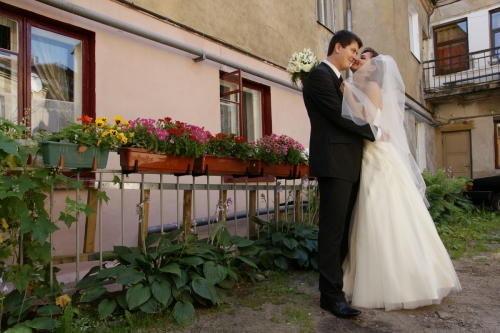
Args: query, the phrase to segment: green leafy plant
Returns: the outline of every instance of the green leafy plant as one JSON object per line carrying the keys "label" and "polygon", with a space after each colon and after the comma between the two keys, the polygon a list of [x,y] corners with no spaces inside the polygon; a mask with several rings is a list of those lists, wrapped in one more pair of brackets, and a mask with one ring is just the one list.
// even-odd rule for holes
{"label": "green leafy plant", "polygon": [[[51,247],[47,240],[50,235],[59,229],[51,219],[49,212],[51,208],[46,205],[47,194],[53,186],[61,185],[69,189],[83,189],[83,181],[72,181],[57,169],[44,169],[28,163],[31,157],[36,156],[39,150],[38,145],[27,145],[16,140],[26,138],[28,132],[25,127],[2,121],[2,131],[8,130],[9,135],[0,135],[0,276],[0,285],[4,288],[0,294],[2,301],[0,317],[6,316],[9,330],[30,332],[34,329],[54,329],[57,321],[52,317],[61,313],[62,309],[56,302],[61,290],[55,276],[57,269],[53,269],[53,276],[50,276]],[[78,200],[69,200],[64,214],[60,215],[59,220],[70,226],[76,220],[73,214],[77,212],[92,213],[92,209]],[[7,281],[13,284],[14,290],[9,291],[6,285]],[[50,283],[51,279],[55,281],[51,288]],[[32,306],[36,301],[37,311]],[[0,326],[0,331],[6,328]],[[29,318],[32,314],[36,318]]]}
{"label": "green leafy plant", "polygon": [[[248,260],[229,250],[232,246],[247,245],[254,243],[238,236],[231,236],[224,226],[224,220],[213,225],[209,239],[198,240],[196,234],[183,235],[182,229],[163,234],[151,234],[144,240],[142,248],[134,247],[114,246],[114,259],[118,260],[118,265],[108,268],[93,267],[76,287],[83,289],[79,303],[98,302],[97,308],[101,317],[106,318],[116,311],[141,311],[149,313],[159,313],[172,306],[174,319],[181,325],[189,324],[195,316],[194,303],[206,306],[219,304],[222,300],[215,287],[232,288],[239,277],[238,272],[234,265]],[[123,285],[124,292],[112,295],[101,285],[105,281]]]}
{"label": "green leafy plant", "polygon": [[429,211],[433,219],[437,223],[448,223],[455,222],[457,216],[456,213],[471,211],[476,209],[470,200],[466,196],[466,185],[472,184],[472,180],[464,177],[452,178],[447,176],[445,172],[441,169],[438,170],[435,175],[432,175],[429,170],[425,169],[423,173],[423,177],[427,187],[426,190],[426,196],[430,206]]}
{"label": "green leafy plant", "polygon": [[209,137],[206,142],[207,154],[214,155],[218,157],[236,157],[245,160],[251,157],[252,151],[251,146],[244,137],[239,137],[232,133],[228,134],[224,133],[219,133],[214,136]]}
{"label": "green leafy plant", "polygon": [[311,267],[317,270],[318,228],[316,225],[310,225],[300,222],[294,222],[278,221],[276,224],[271,221],[266,221],[254,216],[250,219],[260,226],[258,238],[254,242],[253,246],[260,250],[255,254],[258,259],[258,264],[265,269],[271,269],[276,267],[280,269],[287,270],[291,264],[300,267],[307,268]]}

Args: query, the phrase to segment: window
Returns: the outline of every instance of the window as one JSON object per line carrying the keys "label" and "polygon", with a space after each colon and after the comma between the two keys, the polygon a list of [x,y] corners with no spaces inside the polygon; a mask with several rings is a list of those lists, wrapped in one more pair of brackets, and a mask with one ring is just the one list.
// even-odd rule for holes
{"label": "window", "polygon": [[498,64],[500,61],[500,9],[495,10],[497,11],[491,12],[491,16],[490,20],[491,24],[491,47],[493,48],[497,48],[492,52],[495,56],[492,60],[492,64]]}
{"label": "window", "polygon": [[57,131],[69,121],[74,121],[84,113],[95,118],[95,108],[93,104],[93,38],[93,33],[46,18],[8,5],[9,11],[0,10],[0,116],[15,122],[25,122],[34,131],[40,129],[50,132]]}
{"label": "window", "polygon": [[250,143],[259,139],[264,135],[272,134],[271,121],[270,94],[270,87],[241,78],[241,70],[229,73],[221,73],[220,78],[220,104],[221,132],[226,133],[234,133],[239,136],[245,136]]}
{"label": "window", "polygon": [[408,2],[409,27],[410,39],[410,49],[413,55],[420,61],[420,35],[419,31],[420,31],[419,27],[418,14],[409,0]]}
{"label": "window", "polygon": [[318,22],[330,30],[330,31],[335,32],[334,19],[334,0],[317,0],[316,2],[317,20]]}
{"label": "window", "polygon": [[434,29],[435,39],[435,46],[436,58],[438,59],[436,73],[438,75],[448,74],[466,70],[469,68],[467,52],[468,54],[468,45],[467,20],[457,22],[440,27]]}

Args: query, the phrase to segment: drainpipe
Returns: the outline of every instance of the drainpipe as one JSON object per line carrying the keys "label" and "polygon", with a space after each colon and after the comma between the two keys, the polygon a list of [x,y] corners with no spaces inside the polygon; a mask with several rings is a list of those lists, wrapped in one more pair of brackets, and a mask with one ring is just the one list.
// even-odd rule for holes
{"label": "drainpipe", "polygon": [[178,49],[197,56],[198,58],[194,59],[195,62],[206,60],[210,60],[215,62],[235,69],[239,69],[247,73],[294,90],[301,91],[300,88],[287,81],[275,77],[222,57],[215,54],[209,53],[203,50],[147,30],[119,20],[110,17],[90,10],[70,3],[64,0],[36,0],[36,1],[85,18],[147,39]]}
{"label": "drainpipe", "polygon": [[352,18],[351,1],[349,0],[347,0],[347,29],[348,31],[352,31]]}
{"label": "drainpipe", "polygon": [[416,102],[412,100],[407,96],[405,96],[405,105],[406,109],[415,115],[422,120],[431,125],[436,127],[441,126],[441,123],[440,123],[433,119],[428,110],[423,107]]}

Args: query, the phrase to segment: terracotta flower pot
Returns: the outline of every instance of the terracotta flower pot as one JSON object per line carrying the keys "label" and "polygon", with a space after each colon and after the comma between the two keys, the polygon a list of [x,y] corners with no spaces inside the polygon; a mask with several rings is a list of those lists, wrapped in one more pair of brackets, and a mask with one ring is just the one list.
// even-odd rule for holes
{"label": "terracotta flower pot", "polygon": [[212,155],[206,155],[199,158],[195,159],[193,171],[193,175],[222,175],[243,176],[247,175],[249,167],[249,162],[235,157],[219,157]]}
{"label": "terracotta flower pot", "polygon": [[142,148],[121,147],[117,149],[120,156],[120,164],[123,173],[130,173],[142,171],[146,171],[164,173],[172,173],[178,175],[186,175],[191,174],[194,163],[194,158],[186,156],[184,157],[179,155],[175,156],[171,154],[156,154]]}
{"label": "terracotta flower pot", "polygon": [[306,174],[309,178],[309,165],[301,164],[297,164],[296,166],[295,164],[294,174],[294,178],[298,179],[303,178]]}

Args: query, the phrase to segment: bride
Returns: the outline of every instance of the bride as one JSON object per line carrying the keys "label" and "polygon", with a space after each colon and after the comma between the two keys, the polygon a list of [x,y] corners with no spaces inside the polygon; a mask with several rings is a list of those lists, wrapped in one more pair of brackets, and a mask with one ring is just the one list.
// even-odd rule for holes
{"label": "bride", "polygon": [[359,124],[371,123],[375,134],[381,129],[382,138],[374,142],[365,141],[364,145],[359,193],[352,215],[348,255],[343,265],[344,277],[344,290],[347,299],[352,301],[352,305],[366,308],[407,309],[438,303],[451,291],[461,291],[461,286],[449,256],[437,232],[433,221],[426,207],[425,185],[408,145],[403,123],[405,94],[403,81],[393,58],[385,55],[379,55],[372,49],[365,49],[360,58],[351,68],[355,73],[344,85],[343,116]]}

